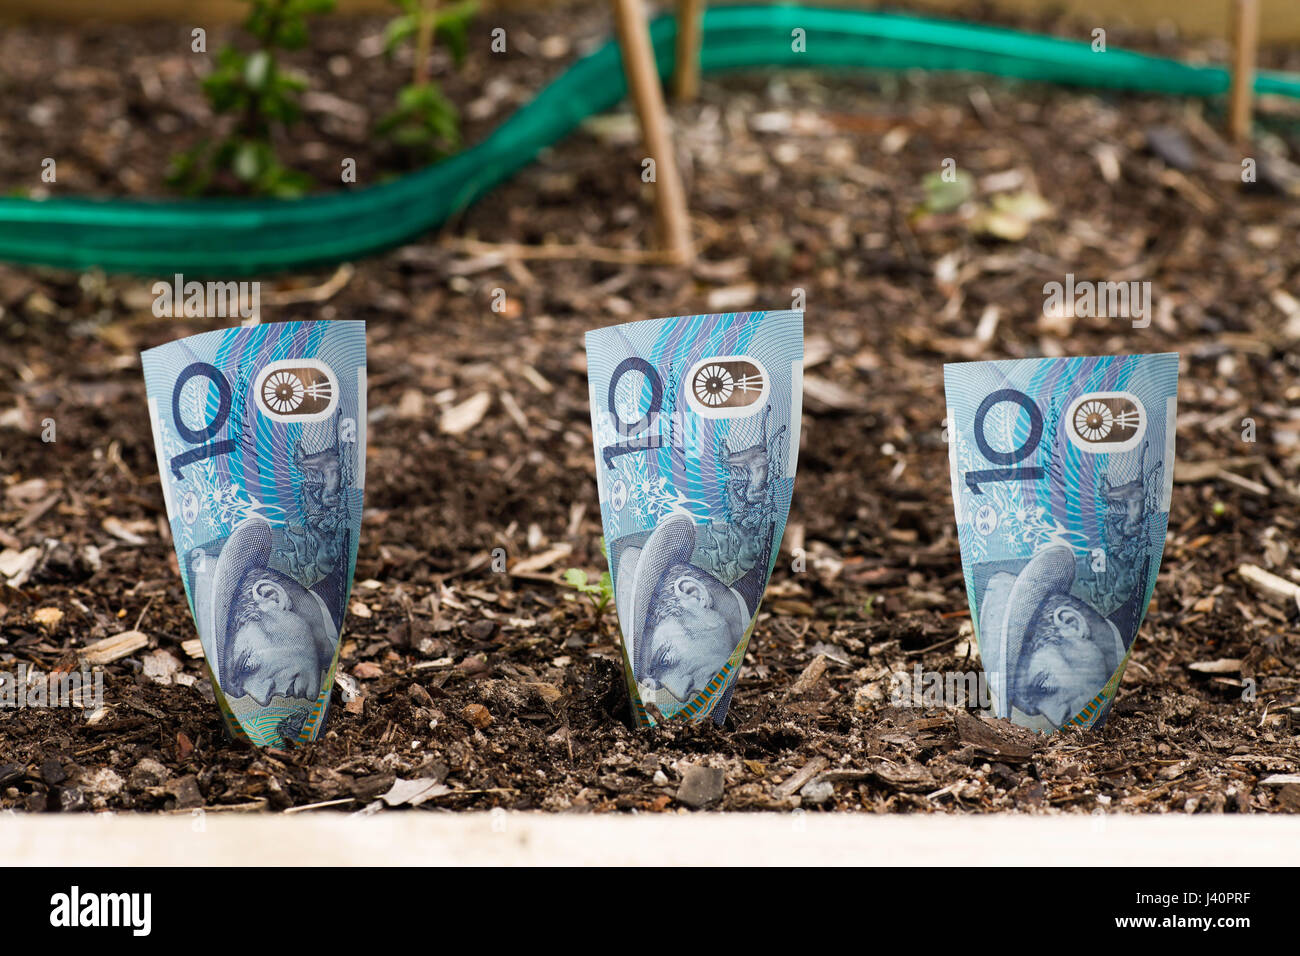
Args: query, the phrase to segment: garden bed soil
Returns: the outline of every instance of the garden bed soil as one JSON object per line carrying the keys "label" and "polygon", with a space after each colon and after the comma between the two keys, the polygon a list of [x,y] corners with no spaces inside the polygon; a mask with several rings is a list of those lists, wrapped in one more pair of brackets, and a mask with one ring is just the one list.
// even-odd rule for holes
{"label": "garden bed soil", "polygon": [[[1295,581],[1300,554],[1300,205],[1264,184],[1244,187],[1216,105],[959,77],[784,73],[706,77],[700,102],[673,107],[700,259],[689,271],[635,261],[652,240],[652,187],[643,184],[635,121],[627,111],[601,116],[444,230],[345,270],[263,278],[262,320],[350,318],[368,322],[370,419],[366,512],[340,667],[358,680],[364,697],[345,708],[338,696],[320,741],[290,750],[259,750],[227,740],[207,680],[166,527],[138,351],[225,322],[154,317],[149,279],[0,266],[0,551],[38,548],[36,565],[0,594],[0,669],[73,667],[88,644],[136,628],[148,644],[105,666],[105,708],[0,710],[0,809],[273,812],[325,802],[331,811],[392,811],[395,780],[427,780],[419,810],[506,809],[674,812],[689,808],[897,812],[1298,812],[1300,787],[1264,781],[1300,770],[1299,609],[1254,590],[1237,570],[1250,563]],[[957,359],[1175,351],[1181,352],[1177,469],[1164,563],[1113,713],[1103,729],[1038,736],[963,708],[899,706],[897,673],[978,671],[957,545],[943,432],[942,363]],[[800,464],[790,525],[726,723],[632,728],[614,619],[556,581],[566,567],[603,570],[582,338],[586,328],[638,318],[789,305],[806,293],[808,365]],[[108,195],[163,195],[167,156],[195,142],[209,123],[185,26],[20,26],[3,32],[0,179],[6,189]],[[283,158],[328,186],[342,156],[356,156],[362,186],[410,165],[367,133],[406,75],[375,52],[382,20],[324,22],[295,62],[311,75],[314,105],[280,144]],[[494,14],[511,36],[510,54],[493,57],[478,36],[462,74],[438,65],[475,141],[609,31],[602,4],[562,14]],[[978,234],[963,213],[926,214],[924,178],[950,157],[974,177],[976,207],[1003,195],[1040,195],[1051,208],[1021,236]],[[1154,317],[1146,329],[1120,318],[1045,319],[1043,285],[1065,277],[1150,280]],[[1295,158],[1295,112],[1275,103],[1262,115],[1260,148]],[[486,244],[589,244],[616,251],[605,257],[533,258]],[[1190,47],[1112,31],[1109,41],[1187,55]],[[495,573],[493,549],[533,566],[527,573]],[[58,159],[58,183],[38,182],[44,156]],[[460,406],[481,393],[491,402],[477,421]]]}

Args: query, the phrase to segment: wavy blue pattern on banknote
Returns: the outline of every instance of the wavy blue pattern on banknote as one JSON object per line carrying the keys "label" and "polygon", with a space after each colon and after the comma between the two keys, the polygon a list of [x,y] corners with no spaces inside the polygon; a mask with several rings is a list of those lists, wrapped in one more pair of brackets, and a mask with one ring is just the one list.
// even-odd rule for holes
{"label": "wavy blue pattern on banknote", "polygon": [[341,629],[354,572],[364,490],[365,410],[365,336],[362,322],[291,322],[214,331],[185,338],[145,352],[142,359],[165,503],[186,591],[223,712],[233,732],[261,745],[315,739],[327,711]]}
{"label": "wavy blue pattern on banknote", "polygon": [[666,716],[722,719],[784,528],[797,461],[802,387],[802,312],[759,312],[692,316],[630,323],[587,333],[588,370],[602,518],[624,644],[626,671],[635,712],[642,720],[650,703]]}
{"label": "wavy blue pattern on banknote", "polygon": [[1025,725],[1049,731],[1069,723],[1092,725],[1104,721],[1153,590],[1162,555],[1172,489],[1178,358],[1176,353],[1141,356],[1052,358],[945,365],[945,386],[953,496],[968,599],[996,712]]}

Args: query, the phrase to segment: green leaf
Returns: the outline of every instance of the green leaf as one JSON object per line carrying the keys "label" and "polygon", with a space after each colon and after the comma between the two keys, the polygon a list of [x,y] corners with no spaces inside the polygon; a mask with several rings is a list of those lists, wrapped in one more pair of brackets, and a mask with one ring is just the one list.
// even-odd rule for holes
{"label": "green leaf", "polygon": [[470,22],[477,13],[478,5],[472,0],[467,0],[439,11],[435,18],[435,36],[447,45],[457,66],[463,63],[468,51],[468,29]]}
{"label": "green leaf", "polygon": [[231,165],[231,170],[237,178],[246,183],[254,183],[262,173],[265,166],[264,144],[247,141],[237,147]]}
{"label": "green leaf", "polygon": [[395,48],[413,36],[417,28],[417,17],[410,15],[404,15],[389,22],[385,30],[384,53],[391,54]]}
{"label": "green leaf", "polygon": [[255,91],[259,91],[265,88],[274,71],[274,60],[269,51],[263,49],[256,51],[249,56],[244,64],[243,79],[248,88]]}
{"label": "green leaf", "polygon": [[975,181],[973,176],[964,170],[956,170],[952,181],[944,180],[944,173],[932,173],[924,177],[922,185],[926,195],[924,206],[926,210],[932,213],[941,214],[955,211],[975,194]]}
{"label": "green leaf", "polygon": [[262,191],[277,198],[287,199],[300,197],[308,191],[313,184],[312,178],[306,174],[283,166],[277,163],[271,173],[265,177],[262,185]]}

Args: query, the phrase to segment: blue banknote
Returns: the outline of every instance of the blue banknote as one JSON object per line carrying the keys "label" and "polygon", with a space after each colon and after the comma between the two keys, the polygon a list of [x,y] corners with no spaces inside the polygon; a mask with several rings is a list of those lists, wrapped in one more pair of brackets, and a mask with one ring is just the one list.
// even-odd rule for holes
{"label": "blue banknote", "polygon": [[325,722],[338,654],[339,640],[354,572],[363,501],[366,439],[366,356],[364,323],[355,320],[266,324],[201,333],[143,352],[142,360],[165,506],[183,580],[221,710],[234,737],[269,746],[314,740]]}
{"label": "blue banknote", "polygon": [[587,332],[586,343],[596,469],[605,540],[622,638],[627,681],[637,724],[652,725],[656,712],[668,718],[723,721],[785,527],[797,463],[802,398],[803,312],[780,311],[705,315],[635,322]]}
{"label": "blue banknote", "polygon": [[1099,726],[1106,718],[1155,586],[1167,529],[1174,465],[1178,355],[1168,354],[951,363],[944,370],[951,477],[964,578],[989,692],[997,715],[1034,729],[1052,731],[1066,725]]}

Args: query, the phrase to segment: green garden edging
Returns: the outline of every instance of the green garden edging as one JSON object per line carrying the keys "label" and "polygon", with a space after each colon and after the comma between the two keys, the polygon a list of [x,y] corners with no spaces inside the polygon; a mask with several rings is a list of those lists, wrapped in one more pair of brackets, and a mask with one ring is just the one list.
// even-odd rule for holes
{"label": "green garden edging", "polygon": [[[317,266],[355,258],[398,245],[445,222],[533,160],[540,150],[564,138],[589,116],[611,109],[627,94],[618,46],[612,41],[570,67],[478,145],[448,159],[382,185],[291,200],[0,199],[0,261],[155,275],[179,272],[192,276],[236,276]],[[761,67],[968,71],[1037,81],[1175,95],[1214,97],[1228,91],[1229,75],[1224,68],[1192,65],[1122,50],[1093,53],[1090,44],[998,28],[893,14],[790,6],[720,7],[706,11],[700,62],[705,72]],[[667,76],[673,69],[676,22],[666,15],[650,25],[660,75]],[[1256,76],[1255,92],[1300,98],[1300,76],[1263,72]],[[795,52],[794,31],[802,29],[805,52]]]}

